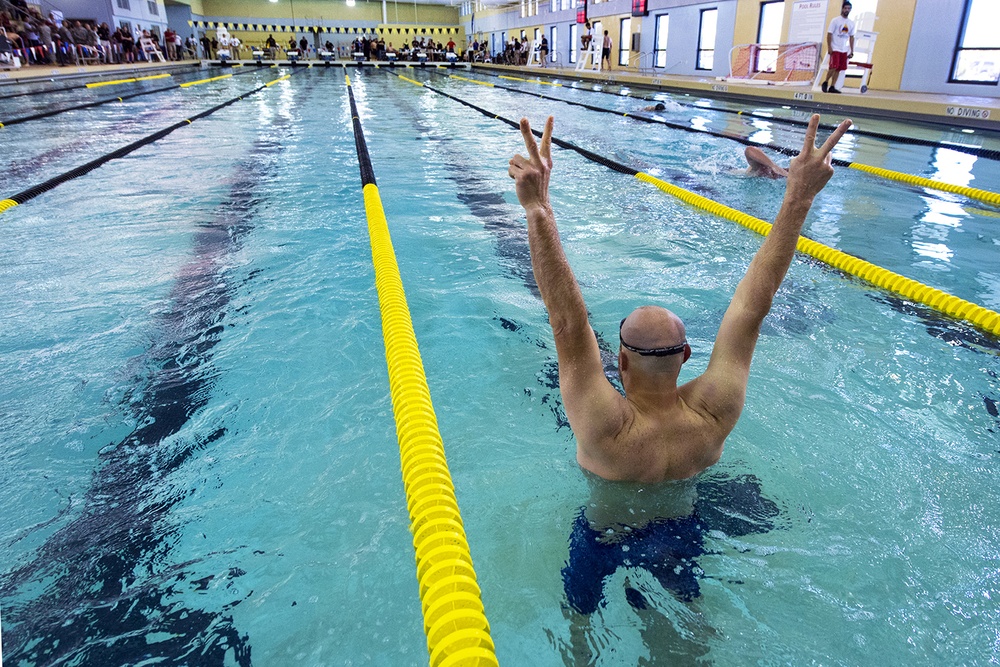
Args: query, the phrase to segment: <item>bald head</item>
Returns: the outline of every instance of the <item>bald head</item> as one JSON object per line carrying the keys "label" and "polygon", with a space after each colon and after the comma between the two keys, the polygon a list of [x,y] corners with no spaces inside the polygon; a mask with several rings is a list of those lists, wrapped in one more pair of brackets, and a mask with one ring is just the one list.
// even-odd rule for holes
{"label": "bald head", "polygon": [[[663,378],[671,377],[674,382],[681,366],[690,356],[690,349],[686,344],[685,327],[679,317],[667,309],[657,306],[644,306],[633,311],[624,321],[621,328],[621,338],[622,344],[619,354],[619,366],[623,379],[628,375],[638,379],[636,373],[649,378],[666,374]],[[667,354],[641,354],[647,350],[667,351]]]}
{"label": "bald head", "polygon": [[632,347],[643,349],[653,349],[670,347],[683,343],[686,337],[685,328],[679,317],[667,309],[657,306],[644,306],[636,309],[627,317],[621,329],[622,340]]}

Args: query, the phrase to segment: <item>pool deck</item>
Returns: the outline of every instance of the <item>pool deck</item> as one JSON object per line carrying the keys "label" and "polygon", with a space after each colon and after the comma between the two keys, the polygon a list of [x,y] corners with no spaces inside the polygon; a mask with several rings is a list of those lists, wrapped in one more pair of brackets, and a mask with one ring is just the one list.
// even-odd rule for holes
{"label": "pool deck", "polygon": [[[803,110],[846,116],[856,113],[870,116],[926,122],[957,128],[978,128],[1000,132],[1000,98],[891,91],[869,89],[864,95],[856,88],[846,88],[842,94],[824,93],[807,85],[794,86],[764,85],[705,77],[637,73],[625,70],[595,71],[589,69],[522,67],[476,63],[471,68],[491,73],[564,79],[568,78],[607,84],[636,86],[655,91],[695,95],[751,104],[785,105]],[[0,71],[0,88],[11,84],[99,76],[145,76],[157,73],[207,66],[211,61],[187,61],[79,66],[35,66]],[[336,61],[330,65],[357,66],[355,62]],[[255,64],[253,60],[241,60],[232,64],[250,66]],[[320,61],[300,61],[297,65],[323,65]],[[458,67],[469,68],[468,63],[458,63]],[[440,63],[427,63],[426,67],[435,67]],[[276,61],[264,61],[265,66]]]}

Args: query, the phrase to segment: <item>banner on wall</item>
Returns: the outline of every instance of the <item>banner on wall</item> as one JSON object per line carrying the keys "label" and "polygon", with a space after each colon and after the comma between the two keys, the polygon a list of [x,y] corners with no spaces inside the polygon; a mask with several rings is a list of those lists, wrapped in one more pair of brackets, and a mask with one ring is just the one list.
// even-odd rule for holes
{"label": "banner on wall", "polygon": [[826,20],[828,0],[796,0],[793,4],[790,19],[788,36],[785,42],[790,43],[816,42],[825,43]]}
{"label": "banner on wall", "polygon": [[355,27],[341,26],[293,26],[273,24],[243,24],[232,22],[199,21],[189,20],[187,22],[190,27],[206,30],[214,30],[222,26],[230,30],[236,30],[273,33],[278,32],[298,32],[346,34],[375,34],[375,33],[392,35],[394,29],[396,34],[412,34],[436,35],[460,35],[460,27],[440,27],[412,26],[408,27],[380,26]]}

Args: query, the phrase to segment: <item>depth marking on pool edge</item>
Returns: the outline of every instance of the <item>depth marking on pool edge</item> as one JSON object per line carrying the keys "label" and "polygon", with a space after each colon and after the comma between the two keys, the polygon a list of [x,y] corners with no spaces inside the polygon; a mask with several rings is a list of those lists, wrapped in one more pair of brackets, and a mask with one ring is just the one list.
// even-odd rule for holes
{"label": "depth marking on pool edge", "polygon": [[360,171],[381,315],[386,359],[404,483],[415,551],[418,584],[431,667],[453,667],[460,664],[499,667],[454,490],[401,278],[349,77],[345,74]]}
{"label": "depth marking on pool edge", "polygon": [[[938,312],[969,323],[993,335],[1000,336],[1000,313],[996,312],[888,270],[866,261],[800,235],[797,245],[797,250],[839,270],[886,290],[927,306]],[[552,136],[552,143],[577,152],[587,158],[620,173],[629,174],[693,206],[738,223],[764,236],[772,229],[769,223],[715,201],[638,171]],[[427,84],[396,75],[409,82],[470,107],[487,116],[501,121],[515,128],[520,128],[518,123],[439,90]],[[534,128],[533,133],[540,137],[542,133]]]}

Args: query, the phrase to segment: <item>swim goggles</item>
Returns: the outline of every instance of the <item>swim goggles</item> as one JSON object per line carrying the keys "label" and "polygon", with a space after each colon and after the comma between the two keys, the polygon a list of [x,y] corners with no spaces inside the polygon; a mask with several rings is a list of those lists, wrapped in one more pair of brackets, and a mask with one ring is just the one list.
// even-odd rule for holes
{"label": "swim goggles", "polygon": [[621,320],[620,324],[619,333],[621,346],[628,350],[636,353],[642,356],[650,356],[661,357],[670,356],[684,352],[688,342],[685,340],[676,345],[668,347],[647,349],[634,347],[625,343],[621,336],[621,330],[627,317]]}

